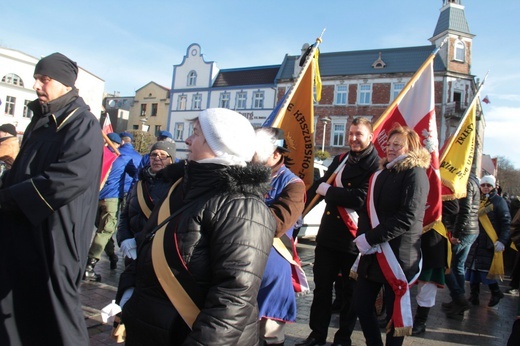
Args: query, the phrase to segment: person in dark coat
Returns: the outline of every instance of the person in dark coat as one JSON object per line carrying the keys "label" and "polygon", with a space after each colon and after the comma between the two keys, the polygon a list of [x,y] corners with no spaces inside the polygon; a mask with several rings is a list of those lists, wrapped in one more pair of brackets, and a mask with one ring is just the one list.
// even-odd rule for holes
{"label": "person in dark coat", "polygon": [[[479,234],[472,246],[468,255],[466,263],[466,280],[470,282],[470,287],[471,291],[469,301],[474,305],[479,305],[480,284],[487,284],[491,292],[491,296],[488,306],[491,307],[496,306],[504,296],[499,287],[497,279],[505,273],[499,273],[491,271],[492,265],[496,262],[495,257],[502,257],[506,246],[509,242],[511,217],[509,209],[506,202],[503,197],[499,196],[496,189],[496,178],[490,174],[481,178],[480,184],[481,194],[481,200],[479,212]],[[490,223],[490,227],[486,227],[486,219]],[[499,256],[494,255],[499,252]]]}
{"label": "person in dark coat", "polygon": [[[356,317],[350,309],[354,286],[354,280],[349,279],[350,270],[358,255],[358,251],[353,241],[357,231],[357,213],[364,204],[368,188],[368,181],[370,177],[378,168],[379,157],[372,143],[372,124],[365,118],[359,117],[354,119],[349,129],[349,152],[335,157],[324,176],[315,182],[307,192],[307,205],[318,193],[326,202],[326,206],[316,238],[315,259],[313,269],[315,286],[313,301],[311,307],[309,325],[312,331],[307,339],[297,345],[306,346],[325,345],[332,312],[332,298],[333,286],[338,277],[338,273],[342,273],[342,299],[343,305],[340,311],[340,327],[334,337],[334,344],[350,345],[350,338],[356,322]],[[325,183],[344,158],[348,158],[345,166],[338,174],[332,185]]]}
{"label": "person in dark coat", "polygon": [[[130,260],[135,260],[137,247],[135,239],[135,235],[143,230],[154,207],[162,201],[168,192],[168,190],[173,183],[168,175],[164,174],[163,169],[172,164],[175,157],[176,151],[175,143],[169,142],[156,142],[151,148],[149,156],[151,164],[139,171],[139,180],[137,184],[134,184],[128,195],[127,200],[120,216],[118,224],[116,238],[118,243],[125,258],[126,264]],[[141,194],[142,198],[138,198]]]}
{"label": "person in dark coat", "polygon": [[[189,153],[182,181],[178,181],[172,186],[171,193],[154,209],[146,228],[137,239],[137,258],[121,276],[116,300],[122,307],[122,320],[126,328],[126,345],[259,345],[257,296],[276,228],[276,222],[264,200],[264,195],[269,191],[270,171],[264,166],[250,164],[255,151],[254,145],[248,145],[255,136],[254,130],[248,120],[238,113],[227,109],[214,108],[202,111],[194,121],[193,134],[186,139]],[[172,304],[165,290],[159,281],[155,269],[158,265],[152,257],[152,245],[164,241],[164,254],[167,264],[162,267],[173,272],[188,295],[200,311],[190,327],[181,316],[182,310]],[[159,217],[164,214],[173,215],[160,222]],[[165,227],[156,227],[161,222]]]}
{"label": "person in dark coat", "polygon": [[[423,229],[423,222],[429,188],[429,183],[426,171],[430,164],[431,157],[427,150],[421,146],[419,136],[410,128],[398,125],[389,132],[385,158],[381,162],[381,169],[372,176],[367,199],[367,209],[360,213],[358,236],[354,241],[362,256],[358,268],[358,277],[353,302],[368,346],[383,345],[376,315],[373,307],[380,289],[384,286],[387,323],[386,345],[402,345],[405,335],[411,335],[412,325],[411,306],[408,285],[416,280],[421,269],[421,237]],[[402,309],[394,309],[394,299],[400,299],[398,303]]]}
{"label": "person in dark coat", "polygon": [[89,339],[78,291],[87,259],[87,253],[94,228],[95,214],[99,191],[103,150],[103,142],[100,125],[74,86],[78,71],[76,63],[60,53],[55,53],[41,59],[36,65],[34,74],[35,82],[33,87],[39,98],[28,105],[34,114],[25,132],[20,151],[11,169],[4,178],[0,196],[0,254],[0,292],[4,309],[1,315],[7,336],[0,334],[0,344],[22,345],[89,345]]}

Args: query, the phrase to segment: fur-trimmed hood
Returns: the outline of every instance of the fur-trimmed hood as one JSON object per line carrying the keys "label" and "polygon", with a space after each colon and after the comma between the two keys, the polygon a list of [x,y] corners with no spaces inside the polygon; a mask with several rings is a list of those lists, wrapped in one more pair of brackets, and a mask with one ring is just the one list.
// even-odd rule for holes
{"label": "fur-trimmed hood", "polygon": [[399,172],[410,169],[415,167],[428,168],[430,164],[431,160],[431,156],[429,152],[424,148],[422,147],[418,150],[414,150],[407,153],[405,157],[398,161],[391,167],[387,167],[388,161],[386,157],[382,158],[380,162],[380,168],[382,169],[386,168],[390,169],[394,169]]}

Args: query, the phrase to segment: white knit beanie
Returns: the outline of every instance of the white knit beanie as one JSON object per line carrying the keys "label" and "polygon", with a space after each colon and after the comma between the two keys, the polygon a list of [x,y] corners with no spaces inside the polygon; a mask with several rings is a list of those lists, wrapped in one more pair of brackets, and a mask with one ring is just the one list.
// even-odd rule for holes
{"label": "white knit beanie", "polygon": [[494,189],[496,186],[496,178],[494,176],[490,175],[485,175],[487,176],[482,177],[480,181],[480,184],[484,184],[484,183],[492,185]]}
{"label": "white knit beanie", "polygon": [[255,132],[253,127],[249,121],[242,115],[232,110],[221,108],[210,108],[201,112],[198,117],[199,122],[204,136],[209,146],[217,157],[228,160],[233,164],[242,166],[251,161],[255,152]]}

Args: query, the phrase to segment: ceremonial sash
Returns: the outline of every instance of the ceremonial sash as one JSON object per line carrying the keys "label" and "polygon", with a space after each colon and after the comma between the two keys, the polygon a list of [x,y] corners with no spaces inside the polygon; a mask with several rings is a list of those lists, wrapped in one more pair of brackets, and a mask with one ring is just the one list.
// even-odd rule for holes
{"label": "ceremonial sash", "polygon": [[290,263],[291,267],[293,287],[295,292],[299,295],[302,295],[310,292],[309,284],[305,273],[302,267],[298,257],[295,258],[291,252],[287,248],[281,239],[275,237],[273,241],[273,246],[276,251],[286,260]]}
{"label": "ceremonial sash", "polygon": [[[496,231],[493,226],[487,214],[487,212],[493,211],[493,204],[489,203],[488,205],[484,204],[487,202],[482,201],[478,212],[479,216],[479,221],[483,227],[493,244],[498,241],[498,237]],[[495,251],[493,257],[492,263],[487,275],[487,279],[499,279],[503,281],[504,272],[503,253]]]}
{"label": "ceremonial sash", "polygon": [[[376,253],[376,257],[385,278],[391,287],[395,295],[393,313],[387,328],[387,334],[393,322],[394,327],[394,336],[398,337],[412,334],[413,321],[409,286],[415,282],[420,274],[420,269],[409,283],[397,259],[388,242],[378,244],[381,250]],[[367,197],[368,210],[372,228],[380,225],[374,203],[374,189],[376,180],[381,171],[380,169],[371,177],[369,185],[369,191]],[[422,258],[419,264],[419,270],[422,266]]]}
{"label": "ceremonial sash", "polygon": [[[357,212],[350,208],[340,207],[342,206],[337,206],[338,211],[343,221],[354,238],[356,238],[357,234],[358,224],[358,216]],[[342,174],[345,167],[344,165],[336,176],[334,182],[334,186],[339,187],[343,187],[341,180]]]}
{"label": "ceremonial sash", "polygon": [[146,201],[146,199],[144,196],[144,188],[143,183],[140,179],[137,184],[137,193],[138,203],[140,207],[141,210],[148,220],[152,212],[152,211],[150,207]]}

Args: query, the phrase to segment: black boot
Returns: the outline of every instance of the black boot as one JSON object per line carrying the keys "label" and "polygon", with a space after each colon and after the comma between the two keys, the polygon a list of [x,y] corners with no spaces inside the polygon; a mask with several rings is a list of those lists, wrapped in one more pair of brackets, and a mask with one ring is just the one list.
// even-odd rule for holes
{"label": "black boot", "polygon": [[100,282],[101,280],[101,275],[97,274],[94,270],[94,268],[96,264],[99,260],[94,258],[88,258],[86,269],[83,278],[83,280],[89,281]]}
{"label": "black boot", "polygon": [[467,310],[469,310],[470,306],[470,304],[463,294],[453,298],[454,305],[448,310],[446,310],[446,313],[449,318],[460,318],[460,314]]}
{"label": "black boot", "polygon": [[474,284],[470,285],[470,290],[471,288],[469,302],[473,305],[478,306],[480,302],[479,303],[480,284]]}
{"label": "black boot", "polygon": [[424,307],[418,306],[414,320],[413,326],[412,333],[413,336],[421,334],[425,332],[426,328],[426,323],[430,309],[429,307]]}
{"label": "black boot", "polygon": [[113,270],[117,269],[118,256],[115,254],[111,254],[113,255],[109,256],[110,264],[110,269]]}
{"label": "black boot", "polygon": [[488,307],[492,307],[497,305],[504,296],[505,295],[501,292],[497,283],[492,284],[488,285],[491,291],[491,298],[488,304]]}

